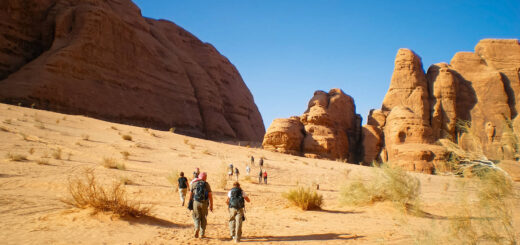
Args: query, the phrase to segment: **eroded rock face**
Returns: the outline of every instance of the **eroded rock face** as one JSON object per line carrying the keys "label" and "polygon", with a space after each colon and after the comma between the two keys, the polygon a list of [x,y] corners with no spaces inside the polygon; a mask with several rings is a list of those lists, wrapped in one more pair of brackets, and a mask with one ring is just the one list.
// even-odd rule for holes
{"label": "eroded rock face", "polygon": [[278,152],[291,154],[296,155],[300,155],[302,151],[302,143],[304,136],[304,127],[299,118],[295,116],[287,119],[275,119],[271,125],[268,129],[266,133],[262,144],[265,149]]}
{"label": "eroded rock face", "polygon": [[425,121],[429,121],[430,115],[428,88],[427,81],[422,67],[421,58],[412,51],[408,49],[399,49],[395,61],[395,66],[389,89],[383,101],[382,111],[386,113],[390,112],[395,106],[404,106],[409,108],[416,114]]}
{"label": "eroded rock face", "polygon": [[[353,161],[357,160],[361,133],[361,117],[355,113],[355,105],[353,99],[344,93],[339,89],[332,89],[327,93],[323,91],[316,91],[308,104],[308,108],[303,115],[299,117],[304,130],[303,132],[304,136],[301,142],[301,152],[297,155],[304,155],[308,157],[318,158],[341,159],[347,159]],[[288,149],[279,150],[278,144],[273,140],[271,135],[287,135],[293,130],[288,127],[280,127],[281,122],[288,122],[294,118],[288,119],[278,119],[274,121],[269,128],[263,143],[264,148],[288,153]]]}
{"label": "eroded rock face", "polygon": [[[520,155],[515,144],[515,132],[519,134],[517,114],[520,104],[520,82],[519,78],[520,64],[520,45],[518,40],[499,40],[487,39],[479,42],[475,48],[475,53],[463,52],[455,54],[450,64],[442,63],[432,65],[424,77],[420,58],[411,51],[400,49],[396,57],[395,67],[389,91],[384,100],[381,111],[372,110],[367,124],[383,131],[380,159],[408,170],[429,173],[442,168],[442,163],[447,156],[446,151],[433,143],[440,139],[449,139],[458,143],[464,149],[476,152],[481,152],[490,159],[498,160],[505,159],[518,159]],[[379,148],[371,140],[377,138],[368,133],[363,134],[372,139],[363,140],[365,163],[376,158],[370,150]],[[460,125],[469,125],[471,129],[460,127]]]}
{"label": "eroded rock face", "polygon": [[141,16],[140,9],[129,0],[83,0],[30,0],[26,1],[9,0],[0,2],[0,102],[30,104],[36,103],[36,107],[66,113],[82,114],[103,119],[161,129],[175,127],[177,132],[210,139],[232,139],[256,141],[262,140],[265,130],[262,120],[251,94],[235,67],[210,44],[204,43],[185,30],[169,21],[148,19]]}

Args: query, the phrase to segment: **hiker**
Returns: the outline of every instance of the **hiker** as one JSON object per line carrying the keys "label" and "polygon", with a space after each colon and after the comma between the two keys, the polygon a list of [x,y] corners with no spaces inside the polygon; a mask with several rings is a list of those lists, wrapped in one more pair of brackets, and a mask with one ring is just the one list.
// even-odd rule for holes
{"label": "hiker", "polygon": [[[194,237],[197,238],[199,237],[199,230],[200,232],[200,237],[201,239],[205,237],[205,231],[207,223],[208,207],[211,212],[213,212],[213,200],[212,193],[210,185],[206,182],[207,176],[207,172],[202,172],[194,182],[191,186],[190,190],[190,202],[192,202],[192,217],[194,221]],[[190,208],[190,204],[188,208]]]}
{"label": "hiker", "polygon": [[267,184],[267,171],[264,171],[263,175],[264,183],[265,184]]}
{"label": "hiker", "polygon": [[263,166],[264,160],[263,162],[263,157],[261,157],[259,161],[259,165],[261,169]]}
{"label": "hiker", "polygon": [[228,178],[231,179],[233,175],[234,167],[233,169],[233,164],[231,164],[229,165],[228,174]]}
{"label": "hiker", "polygon": [[195,179],[199,176],[200,172],[199,168],[196,168],[196,171],[193,172],[193,178]]}
{"label": "hiker", "polygon": [[242,233],[242,224],[245,219],[244,213],[245,209],[245,204],[244,200],[250,203],[250,200],[246,193],[240,188],[239,182],[235,182],[232,189],[228,192],[228,196],[226,202],[228,205],[230,217],[229,215],[229,226],[231,239],[236,243],[240,242],[241,237]]}
{"label": "hiker", "polygon": [[238,181],[239,177],[239,171],[237,167],[235,167],[235,171],[236,181]]}
{"label": "hiker", "polygon": [[178,179],[178,185],[180,198],[182,202],[182,206],[184,206],[186,194],[187,194],[187,189],[189,186],[188,181],[186,177],[184,177],[184,172],[180,172],[180,176]]}
{"label": "hiker", "polygon": [[248,177],[250,174],[250,168],[248,164],[246,167],[246,173]]}
{"label": "hiker", "polygon": [[251,165],[254,166],[254,156],[251,156]]}
{"label": "hiker", "polygon": [[259,184],[263,183],[262,182],[263,172],[261,168],[258,176],[259,179],[257,180],[259,180]]}

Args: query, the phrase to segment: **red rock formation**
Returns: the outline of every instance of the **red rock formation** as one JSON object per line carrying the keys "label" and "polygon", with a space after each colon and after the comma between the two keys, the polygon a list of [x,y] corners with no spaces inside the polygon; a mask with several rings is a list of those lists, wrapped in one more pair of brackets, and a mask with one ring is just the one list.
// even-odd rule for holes
{"label": "red rock formation", "polygon": [[300,121],[300,117],[293,117],[286,119],[275,119],[271,125],[268,129],[264,137],[263,144],[264,149],[285,153],[296,155],[301,155],[302,149],[302,143],[304,136],[304,126]]}
{"label": "red rock formation", "polygon": [[262,120],[252,96],[235,67],[212,46],[202,42],[184,29],[168,21],[143,18],[138,8],[129,0],[38,0],[21,1],[8,0],[0,2],[0,83],[0,101],[28,105],[35,103],[37,107],[66,113],[76,113],[114,121],[164,129],[175,127],[178,132],[211,139],[232,139],[260,141],[265,131]]}
{"label": "red rock formation", "polygon": [[[302,148],[298,155],[302,154],[308,157],[318,158],[341,159],[347,159],[350,161],[356,161],[358,156],[359,143],[361,131],[361,120],[359,115],[355,114],[355,105],[353,99],[349,96],[345,94],[339,89],[332,89],[327,93],[323,91],[316,91],[309,102],[307,111],[299,118],[304,128],[304,136],[303,141],[300,141]],[[294,148],[285,146],[290,145],[296,146],[299,144],[293,143],[289,144],[285,142],[300,138],[299,136],[291,137],[285,137],[289,135],[297,135],[291,132],[298,131],[299,126],[293,121],[295,117],[288,119],[278,119],[274,121],[268,129],[266,136],[264,137],[263,148],[283,152],[287,152],[291,151],[291,154],[295,154]],[[283,149],[280,149],[279,145],[283,145]]]}
{"label": "red rock formation", "polygon": [[[382,110],[374,110],[369,114],[368,124],[384,131],[381,139],[384,143],[381,149],[381,160],[400,166],[407,170],[432,173],[446,157],[446,150],[439,146],[432,144],[439,139],[446,138],[458,143],[465,149],[482,153],[491,159],[516,159],[520,157],[520,153],[515,143],[517,140],[514,131],[519,132],[517,114],[520,107],[520,81],[519,77],[520,65],[520,45],[518,40],[494,40],[488,39],[480,41],[475,48],[475,53],[467,52],[456,53],[450,64],[443,63],[432,65],[425,76],[418,56],[411,51],[400,49],[397,55],[394,72],[388,93],[383,101]],[[367,163],[377,158],[373,151],[378,148],[372,134],[366,133],[364,140],[364,162]],[[470,129],[457,128],[457,122],[469,121]]]}
{"label": "red rock formation", "polygon": [[408,49],[400,49],[396,55],[394,72],[393,73],[389,89],[383,101],[382,110],[387,114],[396,106],[404,106],[410,108],[413,112],[421,117],[424,121],[429,121],[430,115],[430,111],[428,89],[428,85],[422,66],[421,59],[412,51]]}

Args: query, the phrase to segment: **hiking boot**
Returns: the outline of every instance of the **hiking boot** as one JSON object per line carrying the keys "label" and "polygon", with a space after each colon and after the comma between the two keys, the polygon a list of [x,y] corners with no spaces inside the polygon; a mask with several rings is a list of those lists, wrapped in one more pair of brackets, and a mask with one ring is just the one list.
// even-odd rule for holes
{"label": "hiking boot", "polygon": [[197,230],[194,234],[194,237],[197,238],[199,237],[199,233]]}

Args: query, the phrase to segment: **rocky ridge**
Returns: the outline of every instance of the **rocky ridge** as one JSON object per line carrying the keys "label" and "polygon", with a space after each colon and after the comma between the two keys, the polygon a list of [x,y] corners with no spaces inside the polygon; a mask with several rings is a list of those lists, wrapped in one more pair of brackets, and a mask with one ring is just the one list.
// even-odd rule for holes
{"label": "rocky ridge", "polygon": [[51,110],[64,113],[81,114],[107,120],[166,130],[176,127],[176,132],[209,139],[227,139],[261,141],[265,131],[262,119],[251,94],[235,67],[210,44],[203,42],[187,31],[171,22],[142,17],[139,8],[129,0],[30,0],[26,1],[8,0],[0,2],[0,101]]}

